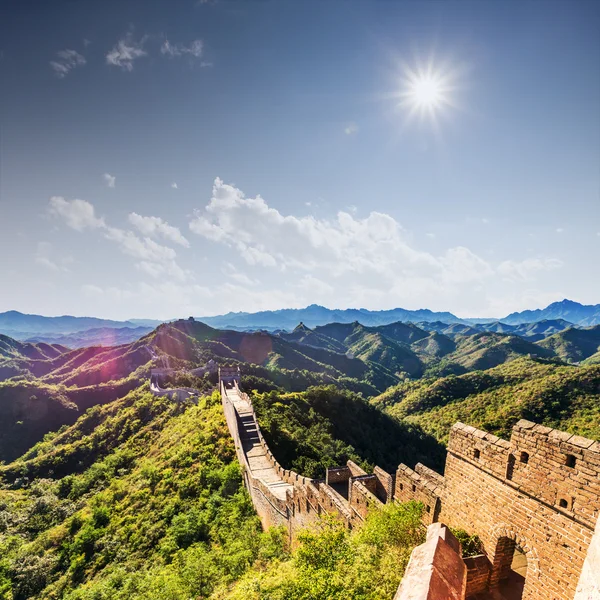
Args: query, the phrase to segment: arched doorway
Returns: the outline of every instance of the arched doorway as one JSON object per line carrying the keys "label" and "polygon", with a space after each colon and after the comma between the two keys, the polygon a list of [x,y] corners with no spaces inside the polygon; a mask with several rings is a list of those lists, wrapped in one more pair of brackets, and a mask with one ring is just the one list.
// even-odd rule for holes
{"label": "arched doorway", "polygon": [[500,537],[497,542],[490,581],[490,588],[496,590],[502,600],[522,600],[525,585],[528,564],[526,553],[517,543],[514,539],[507,537]]}

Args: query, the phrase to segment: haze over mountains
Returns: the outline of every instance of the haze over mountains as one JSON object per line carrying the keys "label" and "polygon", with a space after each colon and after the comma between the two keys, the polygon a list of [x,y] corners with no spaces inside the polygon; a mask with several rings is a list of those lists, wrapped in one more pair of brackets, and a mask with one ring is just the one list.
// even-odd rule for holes
{"label": "haze over mountains", "polygon": [[70,349],[60,344],[30,343],[0,335],[0,424],[0,459],[13,458],[49,431],[73,422],[90,406],[110,402],[148,381],[151,367],[195,368],[212,359],[218,363],[231,362],[243,364],[251,389],[272,389],[276,386],[299,391],[314,385],[330,384],[371,397],[405,381],[460,375],[492,368],[520,359],[556,364],[576,363],[590,366],[600,362],[600,325],[583,329],[568,328],[536,341],[508,333],[474,330],[468,326],[453,323],[440,330],[427,330],[413,323],[394,323],[372,327],[357,323],[333,323],[312,328],[300,323],[292,332],[245,332],[216,329],[197,321],[182,320],[160,326],[137,341],[112,347],[93,347]]}
{"label": "haze over mountains", "polygon": [[[512,314],[500,319],[462,319],[448,312],[436,312],[425,309],[412,311],[399,308],[390,310],[374,311],[363,309],[330,309],[314,304],[302,309],[285,309],[252,313],[240,312],[208,317],[200,317],[196,319],[216,328],[247,331],[260,329],[270,331],[292,331],[300,323],[312,328],[332,323],[360,323],[366,326],[379,326],[397,322],[416,323],[423,329],[446,334],[472,334],[483,331],[513,334],[535,342],[572,326],[587,327],[600,324],[600,305],[583,305],[566,299],[551,304],[544,309],[530,310]],[[132,319],[125,321],[106,320],[93,317],[77,317],[69,316],[49,317],[25,314],[15,311],[0,313],[0,333],[23,341],[55,343],[74,348],[95,345],[111,346],[134,341],[148,333],[163,321],[148,319]]]}

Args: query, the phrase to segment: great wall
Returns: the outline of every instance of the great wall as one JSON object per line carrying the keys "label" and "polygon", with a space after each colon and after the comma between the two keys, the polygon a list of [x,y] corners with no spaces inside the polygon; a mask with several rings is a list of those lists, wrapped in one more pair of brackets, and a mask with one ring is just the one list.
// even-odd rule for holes
{"label": "great wall", "polygon": [[[509,442],[459,422],[451,428],[444,476],[419,463],[412,469],[402,463],[393,475],[376,467],[371,475],[350,461],[344,466],[327,469],[325,481],[304,477],[279,465],[262,436],[250,397],[239,389],[240,374],[239,367],[220,367],[218,380],[224,412],[249,494],[264,527],[285,526],[292,543],[299,530],[313,524],[322,513],[336,514],[349,529],[360,526],[370,510],[389,502],[419,501],[424,505],[423,522],[428,528],[426,543],[414,549],[395,600],[514,600],[600,600],[600,443],[524,420],[515,425]],[[479,535],[484,549],[480,555],[462,559],[460,544],[445,525]]]}

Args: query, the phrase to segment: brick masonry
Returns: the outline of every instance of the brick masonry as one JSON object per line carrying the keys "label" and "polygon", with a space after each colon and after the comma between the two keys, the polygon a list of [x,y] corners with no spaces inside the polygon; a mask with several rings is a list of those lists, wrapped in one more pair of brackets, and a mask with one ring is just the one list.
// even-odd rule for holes
{"label": "brick masonry", "polygon": [[510,442],[460,423],[451,429],[444,477],[426,478],[422,466],[412,470],[401,464],[396,475],[396,498],[403,501],[414,499],[432,503],[435,496],[439,501],[439,514],[434,518],[481,537],[485,556],[491,566],[488,584],[493,589],[507,573],[516,545],[526,554],[528,564],[523,598],[529,600],[573,600],[596,522],[600,513],[600,446],[597,442],[522,420],[514,427]]}
{"label": "brick masonry", "polygon": [[[285,525],[293,544],[299,530],[313,523],[323,513],[334,513],[350,528],[360,526],[371,508],[392,501],[418,501],[424,504],[424,524],[431,525],[440,521],[480,536],[485,553],[464,563],[469,594],[496,587],[508,572],[515,548],[521,549],[527,557],[527,574],[522,598],[526,600],[573,600],[578,586],[583,590],[594,585],[600,589],[600,532],[597,536],[584,570],[584,563],[600,513],[600,446],[597,442],[522,420],[515,425],[510,441],[503,440],[486,432],[458,423],[451,429],[444,477],[420,463],[413,469],[401,464],[393,476],[376,466],[373,474],[368,474],[350,461],[344,466],[328,469],[325,481],[309,479],[280,466],[264,441],[248,396],[237,388],[240,371],[221,369],[220,375],[223,404],[228,425],[235,442],[245,481],[264,526]],[[227,395],[232,386],[250,409],[244,418],[250,419],[268,463],[270,473],[276,473],[277,482],[263,482],[261,473],[252,471],[240,437],[241,417]],[[599,592],[594,596],[578,595],[577,600],[598,600]]]}

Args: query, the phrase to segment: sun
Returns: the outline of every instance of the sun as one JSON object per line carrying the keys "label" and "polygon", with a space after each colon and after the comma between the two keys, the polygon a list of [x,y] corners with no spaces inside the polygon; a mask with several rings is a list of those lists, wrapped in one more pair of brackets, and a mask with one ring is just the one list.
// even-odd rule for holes
{"label": "sun", "polygon": [[434,77],[429,76],[425,76],[417,79],[412,83],[409,92],[414,104],[420,107],[427,108],[434,108],[441,105],[443,98],[443,90],[440,80]]}
{"label": "sun", "polygon": [[418,66],[412,69],[405,64],[400,90],[396,93],[400,100],[399,106],[407,112],[407,121],[417,118],[427,120],[437,125],[438,120],[449,108],[456,108],[455,98],[454,98],[457,85],[457,71],[449,69],[446,65],[436,65],[432,59],[426,66]]}

